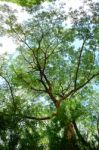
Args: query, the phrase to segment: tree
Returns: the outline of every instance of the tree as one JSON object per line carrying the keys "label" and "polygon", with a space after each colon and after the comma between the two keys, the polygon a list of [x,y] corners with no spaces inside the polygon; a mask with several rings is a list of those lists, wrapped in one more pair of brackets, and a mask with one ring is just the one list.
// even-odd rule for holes
{"label": "tree", "polygon": [[[1,65],[1,71],[0,75],[2,80],[1,89],[1,114],[2,112],[1,123],[5,126],[1,126],[2,140],[5,145],[6,149],[11,145],[10,149],[23,149],[25,144],[25,149],[47,149],[49,140],[49,147],[51,150],[56,149],[63,149],[74,150],[79,149],[85,150],[98,149],[97,143],[99,139],[98,130],[98,117],[94,118],[95,111],[94,108],[90,108],[92,103],[92,97],[95,93],[94,86],[99,83],[99,76],[98,49],[99,45],[98,33],[99,29],[98,24],[99,24],[98,13],[98,2],[96,5],[93,2],[88,4],[91,14],[91,15],[86,12],[81,7],[79,11],[70,10],[70,11],[67,15],[60,5],[60,10],[54,7],[49,7],[47,10],[39,6],[35,6],[31,11],[32,15],[30,19],[21,24],[18,23],[16,18],[12,11],[8,8],[3,8],[8,15],[2,19],[6,25],[6,34],[12,37],[18,44],[17,53],[10,61],[3,58]],[[72,22],[70,26],[66,26],[66,20],[70,17]],[[7,139],[7,134],[10,137]],[[95,98],[93,96],[93,102]],[[8,140],[8,143],[4,142]]]}

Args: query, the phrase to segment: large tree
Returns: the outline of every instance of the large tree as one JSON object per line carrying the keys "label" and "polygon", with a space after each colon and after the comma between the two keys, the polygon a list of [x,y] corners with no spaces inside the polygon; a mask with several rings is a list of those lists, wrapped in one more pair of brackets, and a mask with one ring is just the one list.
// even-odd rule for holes
{"label": "large tree", "polygon": [[[94,109],[98,103],[97,98],[98,92],[95,91],[99,82],[99,64],[98,60],[99,50],[98,52],[99,44],[98,31],[99,33],[98,3],[89,2],[85,4],[88,6],[88,11],[84,11],[83,8],[74,11],[70,10],[67,14],[62,4],[59,8],[53,6],[57,3],[54,3],[47,8],[43,8],[39,6],[32,7],[31,14],[32,14],[30,19],[21,24],[18,23],[13,11],[6,6],[2,7],[1,9],[5,10],[6,16],[2,15],[2,24],[6,25],[3,26],[5,33],[9,36],[11,36],[18,45],[17,51],[13,57],[9,59],[6,57],[2,58],[1,65],[1,70],[0,74],[1,78],[1,87],[0,91],[1,103],[1,114],[0,118],[1,122],[1,140],[2,138],[1,148],[18,149],[47,149],[48,145],[51,150],[58,149],[62,150],[81,149],[92,150],[98,149],[99,136],[98,129],[99,131],[98,122],[99,122],[98,111]],[[72,21],[68,25],[68,17]]]}

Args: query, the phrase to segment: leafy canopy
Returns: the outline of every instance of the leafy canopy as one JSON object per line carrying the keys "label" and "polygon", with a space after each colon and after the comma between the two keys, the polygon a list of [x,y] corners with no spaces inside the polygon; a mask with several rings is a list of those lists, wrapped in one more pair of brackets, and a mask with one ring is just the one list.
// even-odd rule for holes
{"label": "leafy canopy", "polygon": [[[16,148],[20,150],[25,148],[27,149],[44,149],[59,150],[68,148],[68,150],[74,149],[85,150],[97,149],[99,137],[98,132],[99,125],[98,124],[98,92],[94,90],[99,81],[99,65],[98,56],[99,52],[98,50],[99,44],[98,31],[99,33],[98,3],[95,4],[91,2],[87,4],[90,12],[89,14],[81,8],[77,11],[70,10],[67,14],[63,5],[59,5],[59,9],[55,5],[57,3],[52,3],[53,5],[49,5],[47,9],[40,6],[34,6],[31,10],[31,14],[32,14],[28,20],[20,24],[17,19],[13,10],[6,6],[1,7],[1,11],[5,11],[5,15],[1,13],[2,15],[2,27],[6,34],[14,39],[18,46],[15,55],[9,58],[6,54],[1,60],[0,65],[1,68],[0,73],[1,80],[0,88],[0,113],[1,111],[0,119],[1,131],[0,129],[2,143],[1,144],[1,148],[11,149]],[[68,17],[71,21],[72,24],[68,25]]]}

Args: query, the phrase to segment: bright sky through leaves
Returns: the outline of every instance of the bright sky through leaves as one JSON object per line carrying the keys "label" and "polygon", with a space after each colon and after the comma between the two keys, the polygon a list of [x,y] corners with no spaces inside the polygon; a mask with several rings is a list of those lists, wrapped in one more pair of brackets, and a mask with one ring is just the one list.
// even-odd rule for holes
{"label": "bright sky through leaves", "polygon": [[[4,38],[0,38],[0,55],[1,55],[7,52],[7,53],[11,54],[15,52],[17,45],[14,43],[13,43],[12,39],[10,39],[7,37],[2,37]],[[64,0],[57,0],[56,3],[56,5],[54,6],[52,4],[52,7],[57,7],[58,8],[60,4],[64,3],[64,4],[66,7],[66,12],[68,12],[69,8],[72,7],[73,9],[77,9],[81,6],[82,6],[87,10],[86,4],[85,6],[82,1],[83,0],[79,1],[81,0],[66,0],[68,1]],[[25,19],[29,18],[29,14],[26,13],[28,12],[23,11],[21,7],[16,5],[17,4],[2,2],[0,2],[0,4],[7,4],[13,9],[15,9],[19,12],[15,15],[18,17],[18,21],[21,22],[24,20],[27,20]],[[48,7],[48,3],[50,2],[44,2],[42,5],[46,7],[47,10]],[[68,18],[68,24],[70,24],[70,20]],[[92,0],[96,2],[98,0]]]}

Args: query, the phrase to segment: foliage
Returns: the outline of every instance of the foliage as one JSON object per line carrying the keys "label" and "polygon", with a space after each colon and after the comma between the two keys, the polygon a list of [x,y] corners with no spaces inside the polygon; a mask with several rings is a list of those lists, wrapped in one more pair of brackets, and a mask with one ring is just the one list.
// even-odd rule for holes
{"label": "foliage", "polygon": [[[99,28],[98,9],[98,3],[90,2],[88,6],[91,14],[89,14],[81,8],[74,11],[70,10],[67,15],[61,4],[59,8],[54,7],[55,3],[53,1],[53,7],[49,4],[47,9],[40,6],[34,6],[31,10],[31,18],[20,24],[18,23],[17,18],[12,10],[4,5],[1,9],[1,11],[5,10],[6,16],[2,15],[2,25],[7,36],[12,37],[18,46],[15,55],[10,57],[6,54],[1,60],[0,65],[0,75],[1,79],[0,86],[0,127],[1,149],[8,149],[13,150],[17,149],[36,150],[41,150],[45,149],[58,150],[93,150],[98,149],[99,141],[99,133],[98,98],[98,93],[95,88],[99,82],[99,65],[98,58],[99,50],[98,52],[99,43],[98,32]],[[69,17],[71,20],[71,25],[65,24]]]}
{"label": "foliage", "polygon": [[44,0],[0,0],[3,1],[15,3],[24,7],[24,6],[29,7],[31,7],[35,4],[41,4],[39,3],[44,2]]}

